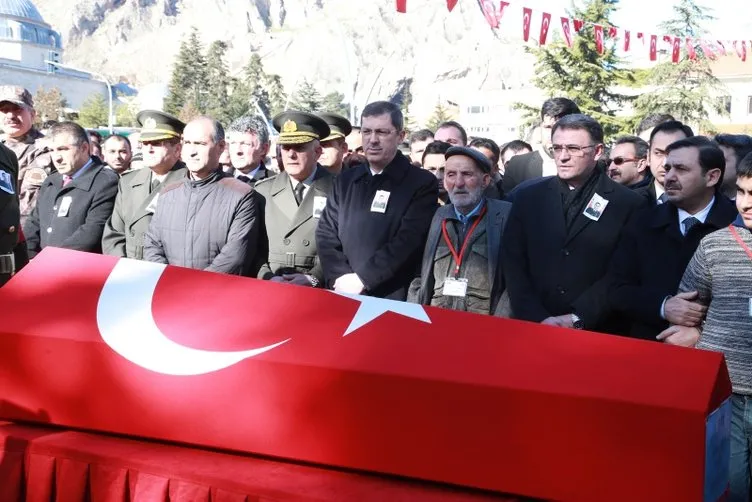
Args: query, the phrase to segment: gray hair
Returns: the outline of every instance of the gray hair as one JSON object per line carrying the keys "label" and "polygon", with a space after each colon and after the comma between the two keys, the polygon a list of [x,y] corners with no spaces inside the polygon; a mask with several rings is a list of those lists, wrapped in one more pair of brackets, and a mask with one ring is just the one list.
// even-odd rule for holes
{"label": "gray hair", "polygon": [[232,122],[229,128],[229,132],[246,133],[250,133],[256,136],[261,144],[269,144],[270,142],[269,131],[266,123],[260,116],[251,116],[247,115],[238,118]]}
{"label": "gray hair", "polygon": [[194,119],[190,122],[206,121],[212,124],[212,135],[211,135],[213,143],[216,144],[220,142],[225,140],[225,132],[223,127],[221,123],[217,120],[211,117],[207,116],[199,116]]}

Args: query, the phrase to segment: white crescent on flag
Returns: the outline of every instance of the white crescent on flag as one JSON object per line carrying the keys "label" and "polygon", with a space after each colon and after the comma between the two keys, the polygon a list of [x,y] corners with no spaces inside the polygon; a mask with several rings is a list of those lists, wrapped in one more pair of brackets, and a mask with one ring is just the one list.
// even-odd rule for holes
{"label": "white crescent on flag", "polygon": [[178,376],[199,375],[224,369],[252,357],[262,354],[288,342],[290,339],[256,349],[240,351],[210,351],[191,348],[176,343],[163,334],[155,322],[152,311],[152,304],[155,288],[167,265],[127,259],[120,259],[106,281],[100,296],[97,308],[97,323],[103,341],[118,354],[135,364],[156,373]]}

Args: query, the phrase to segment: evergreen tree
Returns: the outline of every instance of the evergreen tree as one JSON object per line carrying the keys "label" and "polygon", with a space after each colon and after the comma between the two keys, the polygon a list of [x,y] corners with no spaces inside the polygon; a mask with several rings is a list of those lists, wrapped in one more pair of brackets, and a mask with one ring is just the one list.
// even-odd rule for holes
{"label": "evergreen tree", "polygon": [[[607,137],[629,131],[629,121],[614,114],[632,99],[630,97],[613,91],[616,84],[633,82],[632,71],[621,68],[615,45],[604,33],[604,53],[599,55],[596,47],[594,30],[590,23],[606,26],[610,25],[610,18],[619,0],[587,0],[582,7],[575,6],[572,17],[585,21],[585,26],[573,40],[573,45],[570,50],[562,40],[556,41],[547,46],[527,50],[537,56],[533,83],[552,97],[561,96],[571,98],[582,111],[600,122]],[[519,108],[527,108],[523,105]]]}
{"label": "evergreen tree", "polygon": [[338,114],[347,118],[349,115],[349,105],[344,102],[345,98],[344,94],[335,91],[324,96],[321,100],[321,105],[320,109],[315,111],[324,111]]}
{"label": "evergreen tree", "polygon": [[35,109],[37,113],[36,118],[39,123],[49,120],[57,120],[64,116],[64,110],[68,105],[60,90],[56,87],[51,87],[48,91],[41,87],[37,91],[34,97]]}
{"label": "evergreen tree", "polygon": [[398,81],[398,89],[392,99],[392,101],[399,105],[404,118],[405,130],[409,132],[416,128],[416,124],[412,117],[408,112],[409,107],[413,100],[411,89],[413,78],[404,78]]}
{"label": "evergreen tree", "polygon": [[92,94],[84,101],[79,111],[79,115],[77,121],[81,126],[89,128],[108,125],[109,105],[103,94]]}
{"label": "evergreen tree", "polygon": [[[692,61],[684,50],[682,59],[676,64],[669,60],[656,65],[648,73],[646,84],[653,87],[652,91],[641,94],[635,102],[636,121],[650,113],[663,112],[669,113],[679,120],[708,133],[713,132],[713,126],[708,119],[712,112],[722,115],[728,115],[723,102],[717,97],[723,94],[722,84],[711,72],[710,63],[701,48],[697,46],[695,50],[697,58]],[[697,5],[695,0],[681,0],[673,7],[674,17],[660,26],[662,30],[673,35],[682,37],[682,47],[685,47],[686,38],[702,37],[705,33],[703,24],[714,19],[705,8]]]}
{"label": "evergreen tree", "polygon": [[265,88],[266,89],[269,101],[269,112],[270,116],[273,116],[284,111],[287,100],[287,94],[282,83],[280,76],[275,74],[269,74],[266,79]]}
{"label": "evergreen tree", "polygon": [[263,64],[259,55],[255,52],[243,69],[241,77],[234,80],[233,89],[230,101],[230,108],[235,118],[250,112],[254,114],[256,113],[255,103],[259,106],[264,113],[268,115],[270,112],[270,101],[266,84],[268,78],[263,68]]}
{"label": "evergreen tree", "polygon": [[133,127],[137,126],[136,114],[131,106],[125,103],[123,103],[116,108],[115,113],[115,122],[118,126],[127,127]]}
{"label": "evergreen tree", "polygon": [[432,115],[427,122],[426,127],[432,131],[436,131],[441,123],[448,121],[453,119],[453,118],[449,109],[445,107],[441,100],[439,99],[434,110]]}
{"label": "evergreen tree", "polygon": [[293,108],[301,111],[314,112],[320,110],[323,103],[320,94],[313,84],[306,79],[304,79],[301,83],[293,99]]}
{"label": "evergreen tree", "polygon": [[197,28],[193,26],[187,38],[182,41],[174,65],[169,88],[169,95],[165,102],[165,107],[168,112],[174,114],[180,113],[186,103],[190,102],[194,108],[203,113],[206,109],[207,94],[211,92],[208,83],[208,74],[206,58]]}
{"label": "evergreen tree", "polygon": [[206,59],[207,63],[207,74],[208,88],[209,92],[206,96],[206,108],[205,112],[210,116],[217,119],[222,123],[226,124],[232,119],[231,115],[229,94],[230,80],[229,71],[224,59],[227,48],[227,44],[222,41],[215,41],[210,46],[208,50]]}

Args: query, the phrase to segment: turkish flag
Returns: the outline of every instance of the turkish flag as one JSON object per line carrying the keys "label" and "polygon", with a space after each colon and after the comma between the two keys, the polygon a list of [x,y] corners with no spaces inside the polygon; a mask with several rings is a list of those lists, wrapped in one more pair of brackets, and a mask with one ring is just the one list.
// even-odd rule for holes
{"label": "turkish flag", "polygon": [[450,12],[453,10],[456,5],[458,1],[459,0],[447,0],[447,7]]}
{"label": "turkish flag", "polygon": [[494,29],[498,29],[502,18],[504,13],[504,9],[509,5],[509,2],[501,1],[498,10],[494,7],[494,2],[490,0],[483,0],[481,5],[483,10],[484,15],[490,26]]}
{"label": "turkish flag", "polygon": [[614,38],[616,38],[618,34],[618,29],[615,27],[611,26],[610,28],[609,26],[608,36],[613,39]]}
{"label": "turkish flag", "polygon": [[604,49],[604,41],[603,39],[604,35],[603,30],[603,26],[598,24],[594,24],[594,29],[596,48],[598,53],[603,55]]}
{"label": "turkish flag", "polygon": [[401,13],[406,13],[406,6],[407,0],[396,0],[396,10]]}
{"label": "turkish flag", "polygon": [[548,33],[550,26],[551,18],[551,14],[544,12],[542,15],[542,19],[539,40],[540,45],[545,45]]}
{"label": "turkish flag", "polygon": [[689,59],[693,61],[697,59],[697,56],[694,44],[694,40],[690,38],[686,38],[686,47]]}
{"label": "turkish flag", "polygon": [[717,56],[715,52],[708,41],[700,39],[700,45],[706,57],[707,58],[711,60],[715,60]]}
{"label": "turkish flag", "polygon": [[650,38],[650,60],[652,61],[656,61],[657,57],[657,35],[651,35]]}
{"label": "turkish flag", "polygon": [[678,63],[680,59],[681,51],[681,39],[678,37],[674,37],[672,44],[672,63]]}
{"label": "turkish flag", "polygon": [[561,17],[562,34],[563,34],[566,43],[569,48],[573,47],[572,46],[572,34],[571,30],[570,19],[565,17]]}
{"label": "turkish flag", "polygon": [[530,33],[531,23],[532,9],[527,7],[523,7],[523,38],[526,43],[529,39],[529,35]]}
{"label": "turkish flag", "polygon": [[747,57],[746,42],[747,41],[734,41],[733,44],[738,56],[739,56],[742,61],[745,62]]}
{"label": "turkish flag", "polygon": [[717,53],[722,56],[724,56],[727,54],[727,50],[724,43],[722,41],[718,40],[715,45]]}
{"label": "turkish flag", "polygon": [[624,35],[624,51],[627,52],[630,50],[631,38],[631,33],[629,30],[625,30]]}
{"label": "turkish flag", "polygon": [[582,20],[578,19],[574,19],[573,22],[574,29],[575,33],[579,33],[583,27],[584,24]]}
{"label": "turkish flag", "polygon": [[644,47],[645,42],[645,38],[643,33],[641,32],[637,32],[637,38],[642,41]]}

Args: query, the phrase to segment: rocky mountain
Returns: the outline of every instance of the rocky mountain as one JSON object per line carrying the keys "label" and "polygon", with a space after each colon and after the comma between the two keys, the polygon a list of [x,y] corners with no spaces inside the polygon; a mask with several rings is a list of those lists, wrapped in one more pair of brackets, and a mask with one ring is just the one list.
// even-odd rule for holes
{"label": "rocky mountain", "polygon": [[289,93],[304,78],[312,82],[324,93],[337,89],[359,106],[368,101],[388,97],[394,93],[405,79],[412,79],[413,105],[410,112],[419,119],[430,113],[439,98],[455,102],[473,92],[520,86],[529,80],[532,66],[518,39],[508,44],[487,26],[476,0],[461,1],[452,13],[446,12],[445,2],[434,0],[408,0],[408,14],[396,13],[394,0],[36,0],[36,5],[46,20],[63,34],[64,60],[70,64],[103,72],[107,75],[139,85],[168,81],[173,61],[181,40],[192,26],[197,26],[206,45],[215,40],[225,40],[229,46],[228,61],[233,72],[238,72],[253,50],[259,53],[268,72],[280,74]]}

